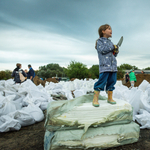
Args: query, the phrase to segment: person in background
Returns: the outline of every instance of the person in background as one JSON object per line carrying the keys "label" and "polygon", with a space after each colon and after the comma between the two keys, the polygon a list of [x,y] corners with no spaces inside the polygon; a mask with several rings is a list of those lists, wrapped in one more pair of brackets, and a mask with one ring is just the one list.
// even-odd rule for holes
{"label": "person in background", "polygon": [[29,70],[27,74],[27,78],[31,80],[32,82],[34,77],[35,77],[35,73],[31,65],[29,64],[28,66]]}
{"label": "person in background", "polygon": [[27,75],[28,72],[26,68],[24,71]]}
{"label": "person in background", "polygon": [[22,66],[19,62],[18,64],[17,62],[16,67],[13,72],[12,74],[12,78],[13,76],[14,78],[15,83],[21,83],[25,81],[27,77],[26,73],[21,69]]}
{"label": "person in background", "polygon": [[59,83],[61,81],[61,77],[59,77]]}
{"label": "person in background", "polygon": [[126,84],[129,80],[129,73],[127,72],[125,76],[125,78]]}
{"label": "person in background", "polygon": [[27,76],[28,72],[27,69],[24,70],[24,71],[26,74]]}
{"label": "person in background", "polygon": [[146,73],[142,70],[141,73],[144,74]]}
{"label": "person in background", "polygon": [[130,78],[131,87],[130,88],[134,87],[134,83],[137,81],[136,78],[133,68],[132,70],[131,68],[129,76]]}

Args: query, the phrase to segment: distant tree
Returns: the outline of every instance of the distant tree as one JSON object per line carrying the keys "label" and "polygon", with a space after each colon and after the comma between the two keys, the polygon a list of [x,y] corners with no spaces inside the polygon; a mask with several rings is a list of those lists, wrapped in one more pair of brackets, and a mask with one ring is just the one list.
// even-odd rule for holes
{"label": "distant tree", "polygon": [[12,75],[12,71],[8,70],[5,70],[5,75],[6,79],[8,79],[12,78],[11,73]]}
{"label": "distant tree", "polygon": [[54,77],[57,75],[59,77],[61,77],[63,73],[63,71],[64,71],[62,67],[59,66],[59,64],[54,64],[52,63],[44,66],[40,66],[39,69],[39,70],[37,74],[39,77],[44,79]]}
{"label": "distant tree", "polygon": [[89,67],[89,72],[90,78],[99,78],[99,65],[93,65],[90,69]]}
{"label": "distant tree", "polygon": [[4,80],[6,77],[5,71],[0,71],[0,80]]}
{"label": "distant tree", "polygon": [[142,69],[145,70],[150,70],[150,67],[146,67],[148,68]]}
{"label": "distant tree", "polygon": [[131,64],[121,64],[120,67],[121,69],[126,70],[134,69],[137,70],[138,68],[138,67],[130,65]]}
{"label": "distant tree", "polygon": [[82,79],[90,77],[89,76],[89,72],[87,67],[85,67],[87,66],[79,62],[73,61],[71,61],[67,68],[66,72],[68,77],[71,79],[71,78],[75,78]]}
{"label": "distant tree", "polygon": [[134,68],[131,69],[138,70],[139,68],[135,66],[131,66]]}
{"label": "distant tree", "polygon": [[12,72],[10,70],[6,70],[4,71],[0,71],[0,80],[6,80],[11,78],[11,76]]}
{"label": "distant tree", "polygon": [[39,70],[34,70],[36,75],[37,75]]}
{"label": "distant tree", "polygon": [[118,72],[117,73],[117,79],[122,79],[124,77],[125,71],[124,70],[126,69],[124,69],[119,66],[117,68]]}

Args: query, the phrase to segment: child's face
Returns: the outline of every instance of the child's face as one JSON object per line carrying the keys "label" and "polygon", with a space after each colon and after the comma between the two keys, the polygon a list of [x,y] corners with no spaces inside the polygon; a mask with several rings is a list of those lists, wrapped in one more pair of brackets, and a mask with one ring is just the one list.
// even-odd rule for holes
{"label": "child's face", "polygon": [[103,33],[103,37],[107,38],[112,37],[112,30],[110,26],[104,31],[102,31]]}

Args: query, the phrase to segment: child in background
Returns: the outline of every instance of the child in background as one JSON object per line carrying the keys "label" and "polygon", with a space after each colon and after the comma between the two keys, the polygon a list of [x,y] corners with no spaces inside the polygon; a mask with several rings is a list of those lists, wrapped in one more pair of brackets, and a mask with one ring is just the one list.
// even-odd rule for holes
{"label": "child in background", "polygon": [[134,83],[137,81],[136,78],[135,74],[133,69],[131,69],[130,72],[129,77],[130,75],[130,81],[131,85],[130,90],[133,86],[134,88]]}
{"label": "child in background", "polygon": [[93,106],[98,107],[99,107],[98,97],[100,92],[100,91],[104,91],[104,87],[106,86],[106,90],[108,94],[108,98],[107,102],[111,104],[116,104],[116,100],[115,102],[112,98],[113,91],[115,88],[114,86],[116,82],[117,78],[117,61],[115,57],[116,57],[119,51],[118,50],[118,46],[113,44],[113,43],[107,38],[112,37],[112,30],[110,26],[111,25],[106,24],[99,27],[98,31],[100,38],[96,41],[96,45],[95,48],[97,49],[99,61],[99,79],[94,85],[94,91]]}

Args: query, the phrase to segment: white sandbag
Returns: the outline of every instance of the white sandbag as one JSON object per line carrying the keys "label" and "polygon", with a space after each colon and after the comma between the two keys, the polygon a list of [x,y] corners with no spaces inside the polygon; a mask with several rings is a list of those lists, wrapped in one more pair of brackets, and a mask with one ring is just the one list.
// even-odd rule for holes
{"label": "white sandbag", "polygon": [[149,84],[149,82],[145,80],[143,80],[143,82],[139,85],[138,89],[142,89],[140,90],[145,91],[147,87]]}
{"label": "white sandbag", "polygon": [[67,101],[68,100],[74,99],[73,98],[71,91],[67,90],[63,90],[65,94],[65,96],[67,97]]}
{"label": "white sandbag", "polygon": [[14,130],[20,130],[21,126],[19,122],[16,120],[7,115],[4,115],[0,117],[0,132],[6,132]]}
{"label": "white sandbag", "polygon": [[133,120],[135,120],[135,114],[136,116],[138,112],[141,108],[142,110],[144,106],[143,105],[141,101],[141,97],[143,93],[142,90],[138,89],[131,98],[130,100],[129,98],[129,102],[133,108]]}
{"label": "white sandbag", "polygon": [[17,92],[11,91],[8,89],[3,91],[5,96],[14,95],[16,95],[16,93]]}
{"label": "white sandbag", "polygon": [[41,84],[40,84],[36,87],[40,90],[44,88]]}
{"label": "white sandbag", "polygon": [[146,90],[150,89],[150,84],[148,84],[148,85],[145,90]]}
{"label": "white sandbag", "polygon": [[141,102],[143,106],[143,109],[148,110],[146,111],[150,112],[150,98],[149,93],[150,95],[149,90],[147,90],[144,92],[143,93],[141,96]]}
{"label": "white sandbag", "polygon": [[71,92],[72,91],[75,90],[73,82],[69,81],[68,88]]}
{"label": "white sandbag", "polygon": [[5,84],[5,80],[0,80],[0,86],[3,86],[4,88]]}
{"label": "white sandbag", "polygon": [[121,80],[117,80],[117,83],[116,81],[115,87],[122,86],[122,81]]}
{"label": "white sandbag", "polygon": [[73,92],[75,96],[75,98],[86,94],[86,90],[83,90],[79,89],[81,90],[76,90]]}
{"label": "white sandbag", "polygon": [[30,91],[31,89],[38,90],[37,86],[29,79],[28,79],[20,85],[20,88],[24,88],[28,90],[26,91]]}
{"label": "white sandbag", "polygon": [[5,89],[4,86],[0,85],[0,91],[3,91]]}
{"label": "white sandbag", "polygon": [[116,86],[114,91],[113,92],[113,98],[121,99],[122,100],[128,101],[128,97],[131,91],[128,89],[128,87],[122,85],[120,86]]}
{"label": "white sandbag", "polygon": [[30,103],[27,107],[23,107],[22,110],[28,113],[33,117],[36,122],[39,122],[43,120],[44,119],[44,115],[41,109],[37,106],[31,103],[31,105]]}
{"label": "white sandbag", "polygon": [[18,109],[21,109],[21,105],[20,104],[13,101],[13,100],[15,96],[16,95],[11,95],[6,97],[5,97],[1,103],[2,103],[1,107],[0,108],[0,116],[4,115],[8,115],[7,114],[12,112]]}
{"label": "white sandbag", "polygon": [[74,86],[74,90],[78,90],[81,89],[83,83],[87,81],[78,80],[80,79],[75,79],[73,82]]}
{"label": "white sandbag", "polygon": [[46,110],[49,102],[41,102],[39,108],[40,106],[41,110]]}
{"label": "white sandbag", "polygon": [[27,126],[35,123],[35,120],[34,119],[29,113],[22,110],[19,110],[15,111],[9,114],[8,115],[12,118],[18,121],[21,125],[22,126]]}
{"label": "white sandbag", "polygon": [[150,129],[150,113],[145,110],[141,109],[140,110],[138,113],[140,114],[136,115],[135,114],[135,118],[138,123],[142,125],[140,128],[143,129],[148,128],[146,129]]}

